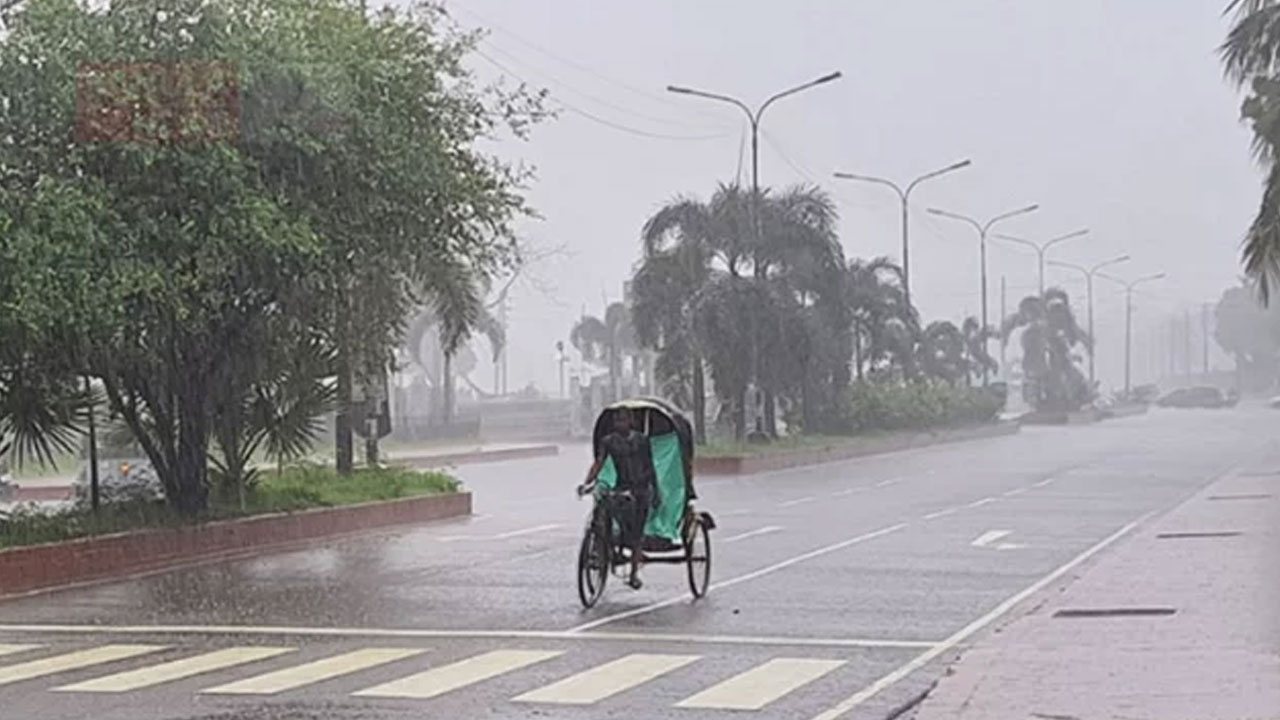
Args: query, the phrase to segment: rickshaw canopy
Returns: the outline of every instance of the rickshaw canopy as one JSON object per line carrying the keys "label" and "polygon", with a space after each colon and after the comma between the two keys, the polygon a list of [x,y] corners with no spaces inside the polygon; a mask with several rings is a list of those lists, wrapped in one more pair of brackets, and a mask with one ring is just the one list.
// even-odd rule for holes
{"label": "rickshaw canopy", "polygon": [[[683,517],[690,492],[694,447],[691,425],[681,412],[665,401],[655,398],[632,398],[612,404],[602,410],[595,423],[593,433],[593,453],[598,457],[602,452],[602,439],[611,431],[613,412],[630,412],[634,414],[633,427],[649,437],[653,461],[661,503],[657,509],[650,513],[644,531],[646,535],[659,537],[672,542],[680,542]],[[617,471],[610,457],[603,465],[596,479],[601,489],[613,489],[617,483]]]}

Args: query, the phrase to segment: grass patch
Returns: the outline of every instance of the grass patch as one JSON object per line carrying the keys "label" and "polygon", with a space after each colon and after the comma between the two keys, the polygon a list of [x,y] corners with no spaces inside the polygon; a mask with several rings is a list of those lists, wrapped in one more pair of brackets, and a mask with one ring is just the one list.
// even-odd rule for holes
{"label": "grass patch", "polygon": [[858,438],[847,436],[795,435],[780,438],[772,442],[761,444],[750,444],[727,441],[713,443],[696,448],[694,456],[702,458],[711,458],[755,456],[803,450],[836,447],[856,443]]}
{"label": "grass patch", "polygon": [[0,548],[64,541],[78,538],[151,528],[175,527],[270,513],[298,511],[455,492],[460,484],[445,473],[398,468],[358,469],[349,477],[342,477],[331,467],[307,464],[288,467],[283,473],[265,472],[257,485],[246,493],[244,508],[240,507],[238,498],[221,498],[211,493],[209,508],[196,519],[177,515],[164,504],[140,502],[102,506],[96,514],[84,507],[51,513],[22,505],[6,515],[0,514]]}

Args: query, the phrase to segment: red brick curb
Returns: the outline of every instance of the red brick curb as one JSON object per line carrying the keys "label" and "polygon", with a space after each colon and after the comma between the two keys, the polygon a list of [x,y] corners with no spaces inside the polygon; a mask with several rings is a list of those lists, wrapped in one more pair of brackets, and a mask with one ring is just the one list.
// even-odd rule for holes
{"label": "red brick curb", "polygon": [[146,530],[0,550],[0,597],[68,585],[144,573],[212,559],[257,554],[291,544],[395,526],[442,519],[471,514],[472,502],[471,493],[463,492],[269,515],[174,528]]}
{"label": "red brick curb", "polygon": [[929,432],[896,434],[866,442],[834,445],[825,447],[756,455],[745,455],[695,459],[695,472],[704,475],[724,475],[751,474],[826,463],[932,445],[1016,434],[1019,430],[1017,423],[1001,423],[991,425]]}
{"label": "red brick curb", "polygon": [[491,462],[559,455],[559,446],[552,444],[543,445],[451,453],[431,454],[405,457],[401,456],[393,457],[389,460],[389,464],[408,465],[417,468],[437,468],[454,465]]}
{"label": "red brick curb", "polygon": [[12,500],[16,502],[41,501],[59,501],[71,499],[74,494],[74,487],[69,485],[54,486],[24,487],[19,483],[13,494]]}

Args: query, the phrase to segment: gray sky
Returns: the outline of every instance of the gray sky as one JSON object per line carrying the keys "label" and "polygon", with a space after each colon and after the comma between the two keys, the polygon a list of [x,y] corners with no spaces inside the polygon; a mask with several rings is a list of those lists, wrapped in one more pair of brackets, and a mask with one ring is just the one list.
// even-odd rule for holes
{"label": "gray sky", "polygon": [[[1057,258],[1086,265],[1125,252],[1134,259],[1116,273],[1130,275],[1166,271],[1171,279],[1138,301],[1136,340],[1169,344],[1149,329],[1189,304],[1213,299],[1238,276],[1238,245],[1257,203],[1260,176],[1249,153],[1249,132],[1237,122],[1239,98],[1223,80],[1215,53],[1227,26],[1214,0],[878,0],[651,0],[629,3],[588,0],[450,0],[448,7],[460,25],[492,29],[473,65],[482,76],[513,75],[550,90],[554,99],[569,106],[525,142],[502,143],[499,154],[538,167],[529,198],[544,218],[522,229],[536,245],[564,244],[572,255],[542,264],[535,272],[554,288],[554,299],[523,285],[512,300],[510,387],[529,383],[555,393],[554,340],[566,337],[579,312],[601,313],[603,295],[616,300],[639,255],[638,231],[646,218],[666,200],[681,192],[707,197],[717,182],[750,177],[742,114],[730,106],[663,92],[672,83],[734,95],[753,105],[779,90],[839,69],[845,78],[779,102],[766,113],[760,159],[762,185],[814,182],[832,191],[841,210],[841,239],[849,257],[900,256],[897,200],[889,189],[832,180],[833,170],[906,179],[968,157],[974,166],[924,187],[913,197],[913,295],[927,320],[979,313],[978,244],[973,230],[923,213],[931,205],[983,217],[1035,202],[1041,211],[1003,226],[1007,233],[1040,239],[1089,226],[1093,235],[1058,246]],[[1099,368],[1105,387],[1122,382],[1123,303],[1110,285],[1098,286]],[[991,320],[998,319],[1000,276],[1008,276],[1010,306],[1035,286],[1034,254],[994,242],[989,247]],[[475,377],[487,387],[491,373],[483,365]]]}

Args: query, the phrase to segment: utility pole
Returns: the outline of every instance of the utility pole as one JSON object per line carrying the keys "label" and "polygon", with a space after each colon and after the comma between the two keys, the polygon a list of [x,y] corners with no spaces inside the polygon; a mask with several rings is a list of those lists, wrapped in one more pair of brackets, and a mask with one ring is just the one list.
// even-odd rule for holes
{"label": "utility pole", "polygon": [[1209,303],[1204,303],[1201,308],[1202,342],[1202,367],[1206,380],[1210,372],[1209,359],[1209,311],[1210,307]]}
{"label": "utility pole", "polygon": [[[1003,382],[1008,383],[1008,376],[1006,368],[1006,340],[1002,335],[1000,346],[1000,376]],[[1007,310],[1007,297],[1006,276],[1001,275],[1001,323],[1003,327],[1004,319],[1008,317]]]}
{"label": "utility pole", "polygon": [[1184,363],[1187,377],[1189,381],[1193,373],[1192,352],[1191,323],[1189,308],[1184,308],[1184,329],[1183,333],[1184,345]]}
{"label": "utility pole", "polygon": [[1164,272],[1128,281],[1102,273],[1097,273],[1098,276],[1118,283],[1125,287],[1126,298],[1125,363],[1125,395],[1127,399],[1131,392],[1131,373],[1132,319],[1132,299],[1134,288],[1143,283],[1165,278]]}
{"label": "utility pole", "polygon": [[1089,268],[1065,262],[1049,261],[1048,264],[1075,270],[1082,273],[1085,277],[1087,290],[1088,332],[1090,338],[1089,351],[1089,379],[1091,387],[1095,384],[1095,361],[1097,340],[1094,330],[1094,305],[1093,278],[1103,268],[1128,261],[1131,257],[1126,254],[1097,264]]}
{"label": "utility pole", "polygon": [[1090,230],[1086,228],[1052,238],[1046,241],[1039,243],[1013,236],[998,234],[994,236],[999,239],[1023,245],[1031,248],[1037,253],[1038,261],[1038,282],[1039,294],[1043,297],[1045,289],[1045,266],[1046,254],[1051,247],[1064,241],[1089,234]]}
{"label": "utility pole", "polygon": [[1171,381],[1177,378],[1177,325],[1176,316],[1169,318],[1168,329],[1168,362],[1167,373],[1168,377]]}
{"label": "utility pole", "polygon": [[878,177],[839,172],[834,173],[835,178],[875,183],[890,187],[898,194],[901,204],[902,258],[902,268],[904,300],[908,308],[911,308],[909,237],[909,202],[912,191],[921,183],[948,173],[962,169],[971,165],[971,161],[967,159],[928,173],[913,180],[905,188],[890,180]]}
{"label": "utility pole", "polygon": [[[986,243],[989,232],[997,223],[1038,210],[1039,204],[1034,204],[998,215],[984,223],[967,216],[935,208],[928,208],[928,213],[967,223],[978,231],[980,244],[980,280],[982,329],[984,333],[989,329],[987,306],[988,302],[987,280]],[[988,383],[988,372],[984,366],[983,373],[983,383],[985,387]],[[984,334],[984,350],[988,347],[987,341]]]}

